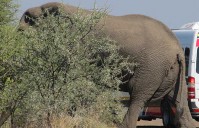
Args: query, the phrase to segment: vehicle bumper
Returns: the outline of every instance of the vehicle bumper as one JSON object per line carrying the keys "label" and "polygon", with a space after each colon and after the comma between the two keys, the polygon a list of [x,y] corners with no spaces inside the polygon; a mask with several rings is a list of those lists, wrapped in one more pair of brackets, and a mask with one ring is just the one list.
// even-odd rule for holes
{"label": "vehicle bumper", "polygon": [[190,111],[193,118],[199,120],[199,99],[190,99],[192,100],[188,100],[189,106]]}

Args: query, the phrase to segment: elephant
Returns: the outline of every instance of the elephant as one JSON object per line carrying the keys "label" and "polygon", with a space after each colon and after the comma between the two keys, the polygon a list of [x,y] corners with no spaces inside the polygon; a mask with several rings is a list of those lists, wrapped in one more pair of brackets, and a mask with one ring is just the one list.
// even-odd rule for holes
{"label": "elephant", "polygon": [[[130,97],[130,104],[127,112],[124,117],[123,122],[117,127],[126,128],[136,128],[137,119],[142,109],[148,102],[158,100],[164,98],[174,102],[176,109],[175,119],[174,123],[176,128],[195,128],[195,126],[189,110],[187,98],[187,90],[185,78],[185,62],[184,53],[177,39],[170,29],[165,25],[161,22],[157,20],[150,17],[138,14],[134,14],[119,16],[115,16],[106,14],[107,15],[102,22],[99,22],[99,24],[103,24],[103,32],[113,40],[115,40],[120,48],[119,53],[124,56],[130,56],[133,60],[139,64],[134,70],[134,74],[129,78],[127,83],[122,87],[129,91]],[[19,29],[23,30],[30,26],[34,26],[35,22],[31,20],[31,18],[35,19],[43,15],[44,10],[48,9],[50,13],[55,12],[52,14],[58,14],[59,8],[62,5],[64,12],[70,15],[77,12],[79,8],[69,5],[64,5],[60,3],[55,2],[51,2],[37,7],[31,8],[24,12],[20,21],[19,25]],[[89,14],[92,12],[87,10],[81,9],[85,14]],[[29,18],[25,18],[28,16]]]}

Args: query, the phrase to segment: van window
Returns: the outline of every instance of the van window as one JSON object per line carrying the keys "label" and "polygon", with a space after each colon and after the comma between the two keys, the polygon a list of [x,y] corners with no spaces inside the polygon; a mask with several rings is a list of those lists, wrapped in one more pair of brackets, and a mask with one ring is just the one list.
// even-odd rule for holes
{"label": "van window", "polygon": [[[181,45],[182,45],[184,52],[186,65],[185,70],[186,68],[186,76],[188,76],[189,58],[190,60],[191,56],[190,58],[190,51],[191,53],[190,49],[192,46],[193,41],[194,43],[195,35],[196,35],[195,31],[185,31],[187,32],[183,31],[179,31],[177,30],[175,31],[175,30],[173,31]],[[198,60],[198,68],[197,70],[199,74],[199,58]],[[199,53],[198,54],[199,56]]]}
{"label": "van window", "polygon": [[187,46],[185,49],[185,60],[186,66],[185,71],[186,69],[185,73],[186,71],[186,76],[188,76],[188,72],[189,62],[190,50]]}
{"label": "van window", "polygon": [[199,73],[199,48],[197,48],[197,53],[196,66],[196,72]]}

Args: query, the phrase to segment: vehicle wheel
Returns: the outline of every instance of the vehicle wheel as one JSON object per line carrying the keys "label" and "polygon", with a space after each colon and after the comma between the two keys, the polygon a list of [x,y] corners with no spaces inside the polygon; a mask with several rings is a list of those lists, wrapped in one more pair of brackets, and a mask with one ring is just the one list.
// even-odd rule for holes
{"label": "vehicle wheel", "polygon": [[161,101],[161,109],[162,117],[163,125],[167,128],[175,128],[174,121],[174,114],[172,110],[172,108],[168,100],[165,99]]}

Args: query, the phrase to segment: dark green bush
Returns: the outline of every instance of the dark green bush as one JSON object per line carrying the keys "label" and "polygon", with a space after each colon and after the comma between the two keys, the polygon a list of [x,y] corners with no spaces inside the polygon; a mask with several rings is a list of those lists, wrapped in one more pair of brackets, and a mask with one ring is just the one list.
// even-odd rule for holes
{"label": "dark green bush", "polygon": [[13,126],[12,125],[13,119],[13,115],[16,109],[19,105],[26,94],[26,88],[27,87],[16,84],[19,82],[18,79],[18,73],[21,72],[19,64],[15,60],[17,56],[20,56],[20,52],[23,44],[23,37],[17,32],[16,28],[16,24],[15,13],[17,9],[17,5],[11,0],[1,0],[0,5],[0,57],[0,126],[1,128],[3,124],[10,119],[11,124],[10,127],[15,127]]}
{"label": "dark green bush", "polygon": [[121,78],[122,78],[121,73],[122,69],[128,70],[130,63],[128,63],[128,58],[125,58],[118,54],[119,47],[115,44],[118,43],[108,38],[98,26],[100,20],[104,18],[106,14],[95,11],[91,14],[87,15],[83,14],[81,10],[76,14],[69,16],[63,13],[56,16],[50,14],[46,17],[41,17],[35,21],[37,23],[33,26],[21,33],[21,38],[20,52],[16,52],[15,56],[12,57],[15,67],[15,73],[17,77],[16,79],[11,78],[8,82],[15,82],[15,86],[19,88],[17,94],[24,94],[19,103],[13,115],[15,115],[15,121],[21,128],[24,124],[35,124],[34,127],[46,127],[44,126],[52,127],[52,118],[65,114],[72,117],[82,117],[97,116],[100,121],[108,123],[121,121],[121,105],[118,99],[119,85],[122,83]]}

